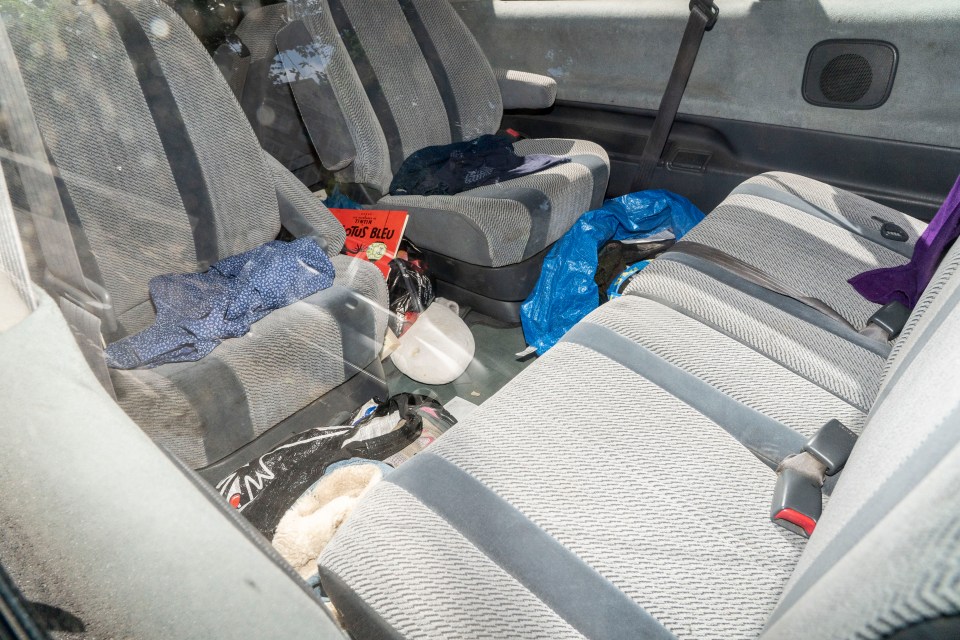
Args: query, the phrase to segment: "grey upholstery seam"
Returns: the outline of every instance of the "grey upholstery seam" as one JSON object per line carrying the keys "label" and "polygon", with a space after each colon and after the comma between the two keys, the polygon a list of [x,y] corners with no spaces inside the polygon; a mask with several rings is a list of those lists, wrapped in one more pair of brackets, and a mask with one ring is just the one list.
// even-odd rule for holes
{"label": "grey upholstery seam", "polygon": [[561,340],[588,348],[641,376],[700,413],[726,431],[771,469],[775,469],[784,458],[801,450],[806,439],[794,430],[727,395],[690,373],[665,360],[653,352],[608,328],[591,322],[581,322],[572,328]]}
{"label": "grey upholstery seam", "polygon": [[771,362],[807,381],[866,415],[870,408],[863,407],[847,398],[840,395],[836,392],[785,363],[775,359],[771,355],[761,351],[741,338],[731,333],[699,315],[663,298],[643,292],[629,292],[624,295],[646,299],[671,309],[691,319],[696,321],[725,336],[765,358]]}
{"label": "grey upholstery seam", "polygon": [[[72,198],[68,187],[47,144],[44,141],[44,147],[58,193],[62,203],[64,214],[66,218],[83,274],[97,284],[106,289],[105,282],[96,257],[93,252],[81,219]],[[109,343],[125,335],[123,327],[119,325],[119,317],[131,309],[116,314],[118,325],[116,331],[111,331],[101,322],[101,332],[105,340]],[[142,304],[151,302],[148,297]]]}
{"label": "grey upholstery seam", "polygon": [[[941,427],[930,434],[866,501],[849,520],[847,524],[826,546],[788,592],[784,594],[768,621],[767,630],[811,588],[821,579],[852,549],[865,537],[919,485],[944,459],[960,441],[960,429]],[[960,407],[955,406],[943,424],[956,424],[960,419]]]}
{"label": "grey upholstery seam", "polygon": [[612,640],[622,638],[674,638],[673,634],[615,585],[515,507],[475,477],[442,457],[424,451],[384,478],[413,496],[457,531],[489,559],[516,580],[572,627],[590,640]]}
{"label": "grey upholstery seam", "polygon": [[785,192],[766,185],[743,183],[734,189],[730,195],[749,195],[774,201],[820,219],[831,223],[886,249],[909,258],[913,256],[913,246],[904,242],[899,242],[888,240],[880,235],[879,230],[875,231],[863,227],[842,216],[838,216],[815,205],[791,193]]}
{"label": "grey upholstery seam", "polygon": [[[174,94],[163,72],[155,51],[144,28],[130,10],[117,0],[100,0],[99,4],[110,17],[126,50],[148,109],[152,118],[194,237],[196,258],[200,271],[205,270],[219,258],[216,216],[203,169]],[[192,200],[193,206],[186,206]]]}
{"label": "grey upholstery seam", "polygon": [[883,358],[888,358],[890,351],[890,345],[864,336],[835,321],[827,316],[802,303],[750,282],[706,260],[683,253],[667,251],[658,258],[672,260],[694,269],[718,281],[779,309],[797,318],[831,333]]}

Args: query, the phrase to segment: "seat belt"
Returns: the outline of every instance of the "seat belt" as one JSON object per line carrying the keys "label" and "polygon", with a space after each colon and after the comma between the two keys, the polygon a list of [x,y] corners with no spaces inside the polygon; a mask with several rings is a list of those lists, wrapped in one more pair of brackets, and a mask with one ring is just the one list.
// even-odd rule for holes
{"label": "seat belt", "polygon": [[[825,302],[817,298],[809,296],[752,265],[716,248],[695,242],[683,240],[675,244],[670,251],[685,254],[704,259],[756,285],[802,303],[840,323],[854,332],[857,331],[842,315]],[[905,325],[910,315],[910,309],[898,302],[891,302],[881,308],[869,318],[864,329],[859,331],[861,335],[884,342],[895,339]]]}
{"label": "seat belt", "polygon": [[773,522],[804,537],[809,537],[813,532],[822,512],[822,488],[826,478],[839,472],[845,464],[857,440],[857,435],[836,419],[826,422],[804,446],[800,453],[785,458],[777,468],[777,480],[771,505],[770,517]]}
{"label": "seat belt", "polygon": [[117,328],[109,293],[84,276],[73,238],[38,125],[35,120],[18,62],[4,23],[0,17],[0,108],[6,117],[7,129],[13,153],[9,156],[17,165],[45,266],[43,287],[54,293],[85,357],[104,388],[115,398],[114,391],[103,355],[102,325],[106,323],[109,331]]}
{"label": "seat belt", "polygon": [[695,62],[704,33],[712,29],[719,17],[719,9],[713,0],[690,0],[690,14],[672,70],[652,127],[642,152],[637,173],[632,184],[631,191],[638,191],[649,188],[653,174],[662,154]]}

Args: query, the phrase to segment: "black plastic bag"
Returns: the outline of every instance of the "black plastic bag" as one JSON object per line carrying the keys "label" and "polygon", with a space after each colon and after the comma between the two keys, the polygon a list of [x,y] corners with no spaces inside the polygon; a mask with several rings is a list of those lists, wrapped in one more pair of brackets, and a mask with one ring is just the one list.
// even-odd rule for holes
{"label": "black plastic bag", "polygon": [[390,328],[399,337],[433,301],[435,297],[433,280],[427,271],[422,259],[407,260],[395,257],[389,264],[390,269],[387,281],[389,297],[389,306],[391,311]]}
{"label": "black plastic bag", "polygon": [[[270,451],[233,472],[216,485],[217,491],[254,526],[270,540],[282,516],[309,486],[316,482],[333,462],[357,457],[375,460],[383,460],[403,450],[420,436],[422,429],[422,418],[417,412],[420,408],[429,407],[445,413],[440,403],[426,396],[416,394],[400,393],[381,404],[355,424],[314,428],[293,436]],[[343,445],[370,420],[394,413],[399,412],[399,427],[384,435]]]}

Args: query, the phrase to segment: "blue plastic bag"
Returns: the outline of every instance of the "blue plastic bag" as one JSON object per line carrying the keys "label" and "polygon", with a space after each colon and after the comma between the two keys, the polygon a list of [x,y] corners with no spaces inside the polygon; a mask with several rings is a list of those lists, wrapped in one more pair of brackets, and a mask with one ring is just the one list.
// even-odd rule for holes
{"label": "blue plastic bag", "polygon": [[526,341],[541,354],[557,343],[572,326],[599,305],[599,294],[594,278],[598,265],[598,251],[608,241],[644,237],[669,229],[679,239],[704,218],[704,214],[686,198],[665,190],[647,190],[607,200],[601,208],[584,213],[573,226],[554,246],[545,259],[539,279],[532,293],[521,306],[521,321]]}
{"label": "blue plastic bag", "polygon": [[339,186],[334,186],[333,190],[324,201],[324,205],[328,208],[349,209],[363,209],[362,205],[348,197],[339,190]]}

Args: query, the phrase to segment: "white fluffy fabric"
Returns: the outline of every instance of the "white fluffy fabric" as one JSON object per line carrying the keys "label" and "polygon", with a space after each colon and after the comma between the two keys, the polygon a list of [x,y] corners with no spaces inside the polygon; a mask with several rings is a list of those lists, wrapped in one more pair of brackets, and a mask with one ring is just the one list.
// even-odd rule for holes
{"label": "white fluffy fabric", "polygon": [[272,543],[274,547],[305,579],[317,572],[317,559],[336,531],[353,510],[359,501],[382,477],[382,471],[376,465],[360,464],[342,467],[323,477],[311,492],[301,497],[287,512],[279,522]]}

